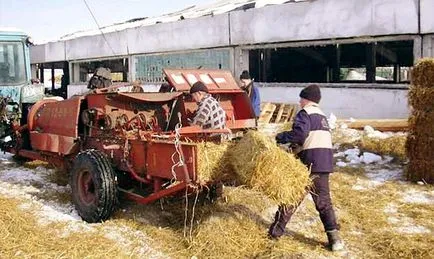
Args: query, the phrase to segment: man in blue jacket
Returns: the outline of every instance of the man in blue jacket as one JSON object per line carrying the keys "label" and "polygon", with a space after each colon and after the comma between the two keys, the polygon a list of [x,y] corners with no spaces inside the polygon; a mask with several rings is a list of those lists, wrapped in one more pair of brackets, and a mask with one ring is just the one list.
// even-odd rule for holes
{"label": "man in blue jacket", "polygon": [[253,110],[254,110],[255,116],[258,119],[260,116],[261,111],[260,110],[260,98],[259,89],[255,86],[254,85],[249,73],[247,70],[244,70],[240,76],[240,85],[243,90],[249,95],[251,102]]}
{"label": "man in blue jacket", "polygon": [[[343,243],[339,236],[339,227],[337,223],[331,200],[329,185],[329,174],[333,172],[333,155],[331,135],[329,126],[326,117],[319,107],[321,96],[320,88],[316,85],[310,85],[301,91],[300,96],[300,105],[302,109],[297,114],[291,131],[279,133],[276,137],[276,143],[297,145],[303,147],[298,155],[303,163],[310,168],[313,185],[310,191],[317,210],[318,211],[328,237],[330,248],[334,251],[339,251],[344,249]],[[284,232],[287,224],[296,210],[298,206],[280,206],[275,216],[275,219],[269,230],[269,235],[273,238],[279,238]]]}

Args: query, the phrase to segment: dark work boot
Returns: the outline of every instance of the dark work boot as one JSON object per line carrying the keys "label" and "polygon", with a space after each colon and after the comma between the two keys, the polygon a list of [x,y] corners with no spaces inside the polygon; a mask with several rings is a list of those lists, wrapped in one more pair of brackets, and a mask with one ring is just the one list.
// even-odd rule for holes
{"label": "dark work boot", "polygon": [[337,230],[326,231],[329,243],[329,246],[333,252],[339,251],[343,251],[345,249],[344,244],[339,235],[339,231]]}
{"label": "dark work boot", "polygon": [[279,208],[275,215],[275,217],[274,221],[271,225],[268,232],[270,238],[278,239],[280,237],[284,234],[286,226],[290,219],[293,213],[292,212],[292,207],[287,207],[279,206]]}

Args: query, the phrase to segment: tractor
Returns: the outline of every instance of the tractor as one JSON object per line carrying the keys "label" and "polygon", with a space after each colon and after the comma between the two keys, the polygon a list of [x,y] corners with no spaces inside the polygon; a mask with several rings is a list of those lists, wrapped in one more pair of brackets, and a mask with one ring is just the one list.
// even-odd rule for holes
{"label": "tractor", "polygon": [[[10,144],[2,146],[3,150],[27,159],[47,161],[57,167],[63,168],[69,175],[73,201],[78,212],[82,219],[90,223],[104,221],[112,215],[118,204],[120,195],[141,204],[151,203],[164,197],[180,195],[200,186],[211,186],[213,182],[202,182],[198,176],[198,141],[220,141],[216,136],[226,135],[239,136],[248,129],[256,128],[256,122],[249,98],[245,92],[239,88],[231,73],[224,70],[211,70],[165,69],[163,72],[168,83],[168,91],[155,93],[146,92],[124,91],[114,86],[92,89],[88,93],[65,100],[43,99],[32,105],[28,112],[25,124],[11,126],[9,132]],[[227,118],[226,129],[214,130],[189,125],[188,121],[193,117],[197,105],[188,93],[191,86],[199,80],[206,84],[210,92],[219,102],[226,113]]]}
{"label": "tractor", "polygon": [[14,136],[15,127],[26,124],[26,120],[28,108],[36,102],[44,98],[44,85],[35,85],[31,83],[30,68],[29,47],[33,41],[25,33],[15,29],[5,28],[0,28],[0,148],[4,149],[13,146],[16,141],[11,138]]}

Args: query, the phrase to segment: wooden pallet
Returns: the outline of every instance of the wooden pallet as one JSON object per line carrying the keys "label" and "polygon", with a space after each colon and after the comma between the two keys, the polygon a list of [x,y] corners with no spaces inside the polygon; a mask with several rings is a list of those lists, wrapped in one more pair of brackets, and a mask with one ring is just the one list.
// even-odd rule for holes
{"label": "wooden pallet", "polygon": [[262,103],[261,106],[261,114],[259,119],[258,122],[267,123],[269,123],[273,116],[277,106],[275,104],[269,103]]}
{"label": "wooden pallet", "polygon": [[259,121],[259,122],[266,123],[286,123],[292,121],[297,111],[297,105],[293,104],[273,103],[265,103],[261,104],[261,115]]}

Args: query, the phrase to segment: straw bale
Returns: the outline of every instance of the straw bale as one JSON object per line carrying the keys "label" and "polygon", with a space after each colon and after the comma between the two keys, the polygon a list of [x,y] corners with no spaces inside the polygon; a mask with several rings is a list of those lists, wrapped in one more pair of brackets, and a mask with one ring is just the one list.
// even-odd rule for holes
{"label": "straw bale", "polygon": [[[423,87],[411,86],[408,93],[408,101],[411,106],[416,110],[427,111],[432,111],[434,108],[434,87],[430,87],[430,88]],[[434,77],[432,80],[434,83]]]}
{"label": "straw bale", "polygon": [[294,155],[290,154],[278,147],[274,141],[262,134],[254,131],[250,131],[230,150],[231,161],[237,176],[238,181],[242,184],[262,192],[267,195],[272,199],[285,204],[295,204],[304,196],[306,187],[310,184],[309,171]]}
{"label": "straw bale", "polygon": [[406,146],[407,155],[412,159],[429,160],[433,160],[434,158],[434,136],[432,137],[424,135],[409,135],[407,139]]}
{"label": "straw bale", "polygon": [[361,149],[382,155],[389,155],[397,158],[401,160],[406,160],[406,151],[405,147],[406,141],[406,136],[394,136],[389,138],[383,139],[378,139],[374,138],[364,137],[360,140],[359,145]]}
{"label": "straw bale", "polygon": [[423,160],[415,159],[410,159],[410,161],[406,169],[407,178],[412,181],[416,182],[417,181],[424,181],[428,183],[434,183],[434,161],[432,158],[428,158]]}
{"label": "straw bale", "polygon": [[413,68],[412,71],[412,85],[416,86],[417,87],[434,87],[434,59],[432,58],[426,58],[419,60]]}
{"label": "straw bale", "polygon": [[205,182],[215,180],[224,180],[230,178],[232,174],[232,168],[229,160],[228,149],[233,145],[227,142],[216,144],[212,142],[201,142],[197,143],[198,153],[198,176],[201,181]]}
{"label": "straw bale", "polygon": [[427,135],[432,135],[434,132],[434,110],[429,112],[422,111],[418,110],[413,110],[412,114],[409,118],[409,132],[416,134]]}

